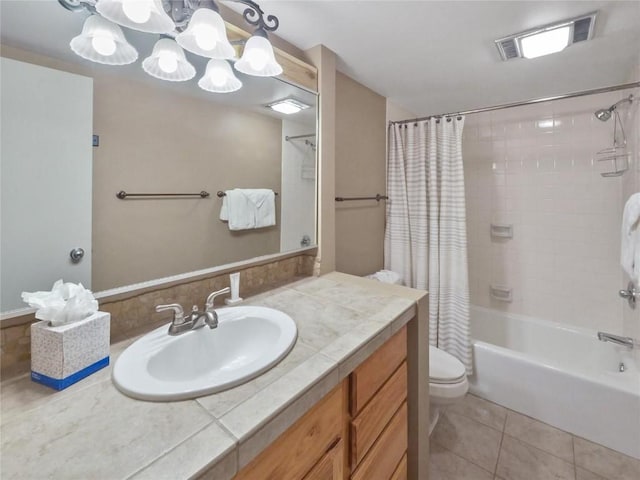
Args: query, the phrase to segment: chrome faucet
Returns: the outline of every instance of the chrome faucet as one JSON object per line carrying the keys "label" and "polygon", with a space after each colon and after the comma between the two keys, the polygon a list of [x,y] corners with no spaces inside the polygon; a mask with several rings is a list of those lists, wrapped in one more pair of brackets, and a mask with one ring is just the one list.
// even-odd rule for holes
{"label": "chrome faucet", "polygon": [[173,336],[201,328],[206,325],[211,329],[218,328],[218,316],[214,309],[214,300],[219,295],[227,293],[231,290],[228,287],[221,290],[211,293],[208,297],[205,304],[205,309],[202,313],[195,304],[190,313],[186,318],[183,309],[181,305],[177,304],[160,305],[156,306],[156,312],[172,310],[174,314],[172,322],[169,327],[168,334]]}
{"label": "chrome faucet", "polygon": [[610,342],[630,348],[633,348],[635,343],[633,338],[620,336],[603,332],[598,332],[597,336],[600,341]]}
{"label": "chrome faucet", "polygon": [[[217,296],[225,294],[230,293],[230,287],[226,287],[222,289],[217,291],[212,292],[207,298],[205,304],[205,312],[211,312],[215,313],[214,307],[214,303],[215,299]],[[217,314],[216,317],[217,319]]]}

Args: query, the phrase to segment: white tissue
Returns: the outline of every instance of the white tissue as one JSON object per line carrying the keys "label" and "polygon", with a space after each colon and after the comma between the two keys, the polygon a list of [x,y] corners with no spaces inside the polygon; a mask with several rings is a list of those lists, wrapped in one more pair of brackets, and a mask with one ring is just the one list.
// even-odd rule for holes
{"label": "white tissue", "polygon": [[37,309],[35,317],[40,320],[49,321],[53,327],[67,324],[82,320],[92,315],[98,311],[98,303],[91,291],[84,288],[81,284],[65,283],[61,280],[57,280],[54,284],[51,291],[25,292],[22,293],[22,300],[27,303],[31,307]]}

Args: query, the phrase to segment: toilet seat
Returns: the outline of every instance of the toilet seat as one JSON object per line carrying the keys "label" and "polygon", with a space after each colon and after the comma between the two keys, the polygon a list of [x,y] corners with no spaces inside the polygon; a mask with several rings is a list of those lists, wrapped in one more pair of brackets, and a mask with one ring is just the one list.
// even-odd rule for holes
{"label": "toilet seat", "polygon": [[429,347],[429,380],[430,384],[450,385],[460,383],[466,380],[466,370],[463,364],[456,358],[452,355],[431,345]]}

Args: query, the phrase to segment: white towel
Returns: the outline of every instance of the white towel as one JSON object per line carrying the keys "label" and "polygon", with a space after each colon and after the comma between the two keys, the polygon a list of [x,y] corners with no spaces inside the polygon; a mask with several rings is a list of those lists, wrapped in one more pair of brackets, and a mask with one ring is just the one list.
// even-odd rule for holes
{"label": "white towel", "polygon": [[261,228],[275,225],[275,195],[273,191],[268,189],[235,189],[226,191],[220,213],[220,220],[228,221],[229,230],[240,230]]}
{"label": "white towel", "polygon": [[624,270],[637,287],[640,283],[640,193],[636,193],[631,196],[626,203],[624,208],[623,215],[621,237],[621,264]]}

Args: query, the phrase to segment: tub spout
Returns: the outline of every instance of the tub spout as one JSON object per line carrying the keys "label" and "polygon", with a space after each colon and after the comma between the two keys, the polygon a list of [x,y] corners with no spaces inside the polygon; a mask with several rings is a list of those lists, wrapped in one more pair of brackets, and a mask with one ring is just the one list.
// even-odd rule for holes
{"label": "tub spout", "polygon": [[630,348],[634,348],[634,342],[633,338],[629,337],[624,337],[616,335],[603,332],[598,332],[597,336],[600,341],[610,342]]}

